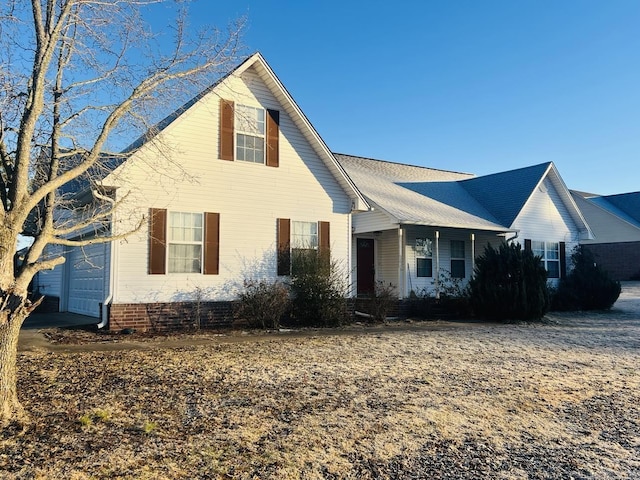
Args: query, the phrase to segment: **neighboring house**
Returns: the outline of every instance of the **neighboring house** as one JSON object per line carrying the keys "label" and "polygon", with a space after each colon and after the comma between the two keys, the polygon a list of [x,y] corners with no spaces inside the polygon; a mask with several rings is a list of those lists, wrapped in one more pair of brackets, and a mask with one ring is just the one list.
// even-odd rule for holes
{"label": "neighboring house", "polygon": [[517,241],[541,256],[550,278],[555,281],[566,273],[566,251],[583,239],[591,238],[590,230],[553,163],[549,163],[478,177],[468,174],[433,169],[340,154],[335,156],[374,209],[353,214],[353,264],[355,268],[355,290],[358,295],[369,295],[377,281],[396,286],[401,299],[413,292],[439,293],[441,275],[467,281],[472,275],[475,259],[488,243],[496,245],[503,241]]}
{"label": "neighboring house", "polygon": [[[144,218],[142,227],[124,240],[67,250],[67,264],[38,276],[35,287],[41,293],[59,298],[60,310],[98,317],[115,329],[134,327],[142,329],[180,325],[187,312],[201,314],[203,322],[229,322],[230,303],[245,279],[285,277],[290,271],[290,248],[330,248],[333,258],[348,266],[351,258],[351,211],[368,210],[368,204],[261,55],[254,54],[226,77],[159,125],[159,132],[147,141],[138,143],[139,148],[125,161],[115,162],[99,184],[112,193],[114,200],[123,202],[108,227],[115,236],[129,230]],[[86,183],[75,187],[89,189]]]}
{"label": "neighboring house", "polygon": [[581,241],[583,245],[593,253],[598,264],[610,274],[615,280],[627,280],[640,278],[640,192],[604,196],[576,191],[571,191],[573,197],[593,231],[594,238]]}

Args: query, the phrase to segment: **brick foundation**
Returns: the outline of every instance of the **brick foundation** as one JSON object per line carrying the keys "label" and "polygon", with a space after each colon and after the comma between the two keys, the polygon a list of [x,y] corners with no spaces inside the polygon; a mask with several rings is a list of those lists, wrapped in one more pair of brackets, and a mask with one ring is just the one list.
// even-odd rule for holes
{"label": "brick foundation", "polygon": [[597,264],[607,271],[614,280],[630,280],[634,277],[640,275],[640,242],[625,242],[621,243],[585,244],[584,247],[593,253]]}
{"label": "brick foundation", "polygon": [[192,302],[158,303],[132,304],[114,304],[109,307],[109,329],[117,331],[126,328],[133,328],[139,331],[162,331],[178,329],[188,329],[198,327],[197,317],[200,317],[199,328],[230,327],[233,321],[234,302],[227,301],[225,302],[203,302],[199,304]]}

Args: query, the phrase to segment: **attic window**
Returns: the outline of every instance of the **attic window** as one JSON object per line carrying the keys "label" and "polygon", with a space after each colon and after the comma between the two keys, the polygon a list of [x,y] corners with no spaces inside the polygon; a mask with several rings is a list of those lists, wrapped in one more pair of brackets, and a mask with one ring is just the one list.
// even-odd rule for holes
{"label": "attic window", "polygon": [[236,160],[264,164],[265,160],[265,109],[243,105],[236,105],[235,116],[236,142]]}

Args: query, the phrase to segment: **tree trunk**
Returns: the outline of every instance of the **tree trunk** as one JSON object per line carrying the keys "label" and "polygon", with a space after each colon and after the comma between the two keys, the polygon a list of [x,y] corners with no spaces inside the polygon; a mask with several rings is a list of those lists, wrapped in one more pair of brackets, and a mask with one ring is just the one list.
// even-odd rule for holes
{"label": "tree trunk", "polygon": [[17,392],[17,348],[20,329],[29,312],[23,301],[19,308],[12,312],[8,309],[0,310],[0,429],[12,423],[25,424],[28,418],[25,411],[18,399]]}

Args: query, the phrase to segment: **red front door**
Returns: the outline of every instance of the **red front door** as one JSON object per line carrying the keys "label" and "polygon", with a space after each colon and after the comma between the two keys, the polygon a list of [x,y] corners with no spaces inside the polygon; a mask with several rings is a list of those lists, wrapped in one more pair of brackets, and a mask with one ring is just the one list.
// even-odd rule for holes
{"label": "red front door", "polygon": [[375,279],[374,248],[374,239],[357,238],[357,266],[357,295],[366,295],[374,293]]}

